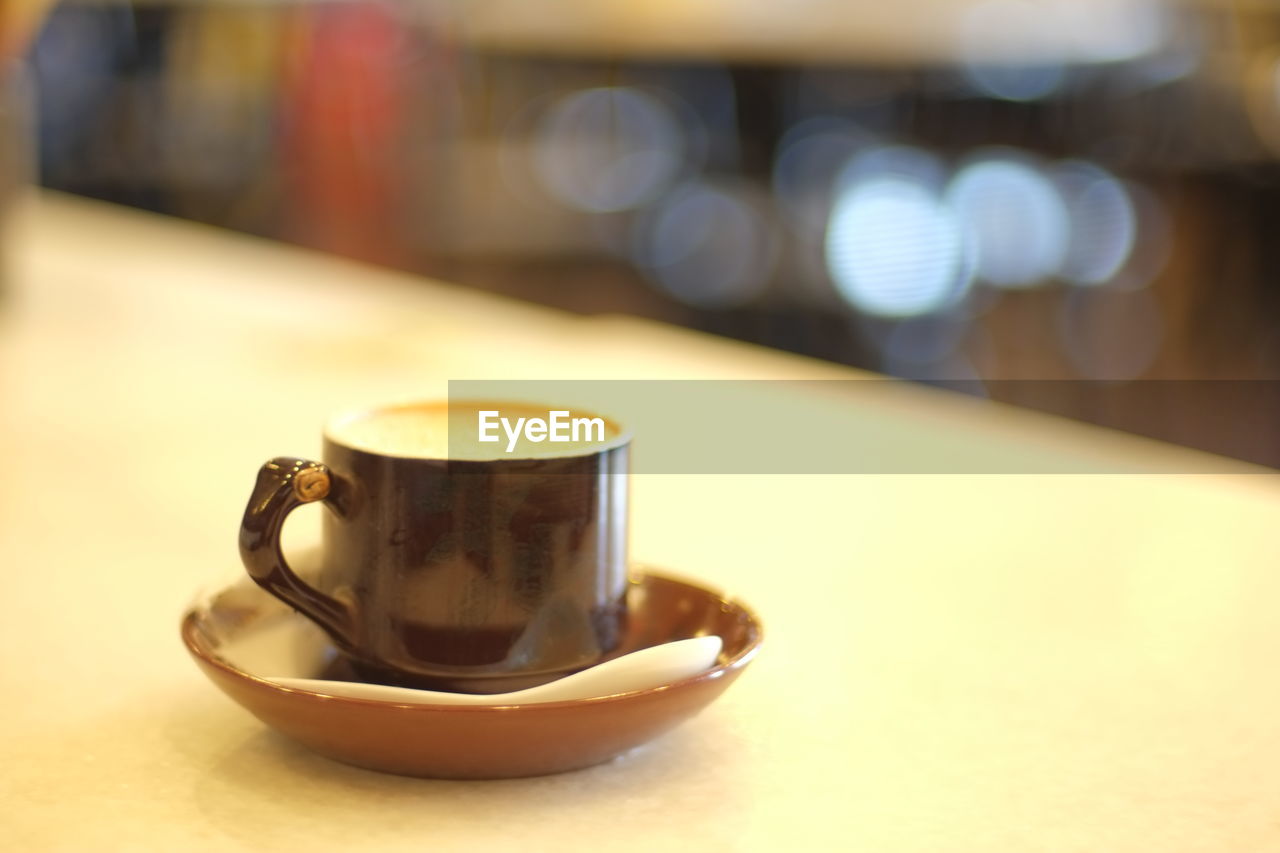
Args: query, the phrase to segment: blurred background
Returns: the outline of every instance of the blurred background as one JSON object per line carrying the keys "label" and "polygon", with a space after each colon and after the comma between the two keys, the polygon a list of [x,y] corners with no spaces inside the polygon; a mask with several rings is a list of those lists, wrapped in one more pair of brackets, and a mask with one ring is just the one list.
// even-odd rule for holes
{"label": "blurred background", "polygon": [[797,0],[785,4],[760,0],[156,0],[8,0],[8,33],[31,31],[3,79],[29,111],[38,179],[44,186],[277,239],[582,313],[630,313],[919,381],[955,384],[1012,402],[1278,465],[1278,407],[1270,388],[1280,363],[1280,5],[1266,0]]}

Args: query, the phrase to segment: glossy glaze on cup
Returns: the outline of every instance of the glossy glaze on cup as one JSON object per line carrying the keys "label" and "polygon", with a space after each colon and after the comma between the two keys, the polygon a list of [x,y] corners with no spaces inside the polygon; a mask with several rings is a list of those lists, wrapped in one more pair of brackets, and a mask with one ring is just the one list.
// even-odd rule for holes
{"label": "glossy glaze on cup", "polygon": [[[588,666],[616,648],[625,625],[627,488],[627,447],[624,441],[562,457],[465,461],[394,456],[354,447],[326,434],[323,463],[280,457],[264,466],[246,512],[240,541],[247,568],[260,584],[322,626],[365,677],[385,683],[479,693],[502,692],[530,687]],[[317,496],[326,502],[323,567],[318,577],[304,582],[292,575],[278,549],[279,528],[289,511]]]}
{"label": "glossy glaze on cup", "polygon": [[234,667],[219,655],[220,646],[239,631],[250,631],[263,620],[295,618],[262,593],[256,605],[246,606],[242,596],[229,603],[218,598],[187,613],[182,622],[182,639],[202,670],[220,689],[268,725],[321,754],[348,764],[391,773],[438,778],[480,779],[541,775],[586,767],[606,761],[669,730],[711,703],[742,673],[760,647],[763,628],[747,606],[689,582],[647,573],[631,583],[627,603],[632,615],[617,654],[694,636],[713,634],[721,637],[725,644],[716,665],[703,673],[661,687],[598,698],[541,704],[499,706],[407,705],[338,697],[285,688]]}

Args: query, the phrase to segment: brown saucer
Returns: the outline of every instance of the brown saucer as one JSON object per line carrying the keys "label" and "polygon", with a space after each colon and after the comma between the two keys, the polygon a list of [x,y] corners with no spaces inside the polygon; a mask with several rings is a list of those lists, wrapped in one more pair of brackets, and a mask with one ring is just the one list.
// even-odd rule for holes
{"label": "brown saucer", "polygon": [[694,676],[659,687],[597,698],[539,704],[494,706],[410,705],[334,696],[281,686],[261,676],[332,677],[334,652],[314,625],[247,581],[232,586],[187,611],[180,625],[183,641],[205,674],[225,693],[271,727],[322,754],[342,762],[391,773],[438,778],[501,778],[541,775],[586,767],[611,759],[673,728],[717,698],[751,661],[761,643],[761,625],[744,605],[687,581],[645,573],[633,579],[628,594],[629,628],[618,655],[666,642],[710,634],[722,637],[724,646],[715,666]]}

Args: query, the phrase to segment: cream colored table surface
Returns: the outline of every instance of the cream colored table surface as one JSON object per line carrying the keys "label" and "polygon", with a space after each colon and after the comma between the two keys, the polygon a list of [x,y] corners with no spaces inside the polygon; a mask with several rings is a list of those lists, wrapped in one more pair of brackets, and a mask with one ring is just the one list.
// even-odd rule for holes
{"label": "cream colored table surface", "polygon": [[[204,681],[177,640],[177,616],[199,586],[236,570],[235,528],[256,467],[266,456],[317,451],[317,425],[328,410],[382,397],[442,393],[449,377],[857,377],[855,373],[630,320],[579,319],[209,230],[58,197],[34,201],[20,223],[14,284],[0,315],[0,844],[10,850],[446,850],[515,848],[540,850],[1221,851],[1280,850],[1280,492],[1273,477],[1250,474],[1095,476],[639,476],[634,486],[634,555],[737,593],[759,608],[769,635],[762,656],[718,703],[671,735],[605,766],[543,779],[465,783],[395,778],[333,764],[272,734]],[[1179,472],[1231,466],[1151,443],[925,391],[875,406],[793,399],[797,411],[846,419],[850,426],[1052,457],[1075,453]]]}

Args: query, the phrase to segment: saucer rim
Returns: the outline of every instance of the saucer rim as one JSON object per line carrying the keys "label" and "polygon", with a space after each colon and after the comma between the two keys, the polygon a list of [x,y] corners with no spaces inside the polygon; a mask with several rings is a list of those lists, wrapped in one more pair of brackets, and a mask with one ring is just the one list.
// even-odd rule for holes
{"label": "saucer rim", "polygon": [[723,606],[731,607],[746,616],[751,638],[746,646],[731,658],[692,675],[660,685],[594,697],[543,702],[487,705],[464,705],[429,703],[409,703],[335,695],[316,690],[286,686],[236,667],[210,650],[203,648],[196,639],[198,619],[202,610],[208,611],[208,600],[189,606],[183,615],[180,624],[181,637],[189,653],[205,664],[215,667],[231,677],[253,683],[272,692],[311,701],[436,714],[443,712],[471,713],[552,712],[571,707],[593,706],[641,699],[705,682],[712,682],[741,671],[754,659],[763,644],[764,634],[763,625],[754,610],[739,598],[695,580],[671,572],[637,568],[631,572],[630,583],[639,585],[644,579],[652,578],[689,587],[713,597]]}

